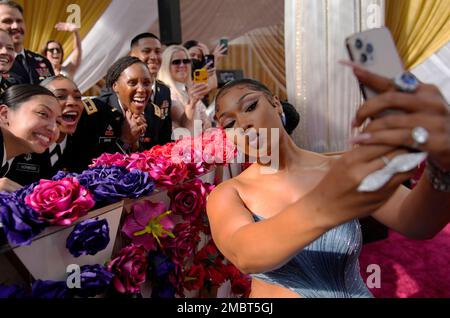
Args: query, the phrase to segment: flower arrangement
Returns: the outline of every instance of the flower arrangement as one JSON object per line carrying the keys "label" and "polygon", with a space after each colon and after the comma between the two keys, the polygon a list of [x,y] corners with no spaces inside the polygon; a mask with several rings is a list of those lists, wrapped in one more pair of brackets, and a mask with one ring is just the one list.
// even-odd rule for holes
{"label": "flower arrangement", "polygon": [[[93,297],[108,290],[127,295],[140,295],[143,284],[150,283],[152,292],[151,296],[160,298],[185,297],[194,291],[201,297],[211,297],[226,280],[230,281],[234,295],[247,297],[250,286],[250,280],[225,260],[212,241],[206,211],[206,198],[215,186],[203,182],[198,177],[215,165],[229,163],[236,155],[236,147],[226,139],[225,131],[215,129],[195,138],[188,137],[164,146],[156,146],[150,150],[129,155],[115,154],[104,154],[94,160],[89,169],[79,174],[60,172],[50,180],[44,180],[21,189],[11,194],[0,193],[0,218],[9,242],[16,245],[29,245],[34,237],[50,225],[71,225],[91,210],[128,198],[135,199],[146,197],[157,187],[166,191],[170,204],[143,199],[138,200],[131,205],[121,227],[124,244],[121,250],[104,265],[86,265],[81,267],[81,289],[69,290],[64,282],[36,281],[31,291],[26,292],[16,286],[0,286],[0,297],[17,297],[22,296],[38,298],[53,297]],[[88,219],[77,224],[67,238],[66,248],[73,256],[94,255],[106,247],[110,241],[108,224],[106,220]]]}

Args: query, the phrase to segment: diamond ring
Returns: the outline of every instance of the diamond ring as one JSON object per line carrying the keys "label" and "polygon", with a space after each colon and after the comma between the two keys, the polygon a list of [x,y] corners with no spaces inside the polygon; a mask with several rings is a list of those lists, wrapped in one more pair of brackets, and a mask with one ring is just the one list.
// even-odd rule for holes
{"label": "diamond ring", "polygon": [[389,158],[385,157],[387,156],[382,156],[380,159],[382,160],[386,167],[388,165],[390,161]]}
{"label": "diamond ring", "polygon": [[427,142],[429,138],[429,132],[424,128],[420,126],[418,126],[413,129],[411,133],[411,136],[414,141],[413,145],[412,146],[413,149],[418,149],[420,145],[421,146],[427,143]]}
{"label": "diamond ring", "polygon": [[406,72],[395,77],[394,80],[395,87],[400,91],[406,93],[414,93],[417,89],[419,85],[419,81],[418,80],[412,73]]}

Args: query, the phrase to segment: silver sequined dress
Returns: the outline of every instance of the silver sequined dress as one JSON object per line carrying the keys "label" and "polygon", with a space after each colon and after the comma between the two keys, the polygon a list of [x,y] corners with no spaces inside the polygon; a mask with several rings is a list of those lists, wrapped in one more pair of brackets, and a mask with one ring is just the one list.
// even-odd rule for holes
{"label": "silver sequined dress", "polygon": [[[358,258],[362,247],[362,236],[359,222],[355,220],[336,227],[327,232],[306,247],[291,259],[288,263],[273,271],[264,273],[255,274],[251,276],[265,282],[286,288],[305,298],[368,298],[373,297],[367,288],[360,274]],[[254,215],[255,221],[261,221],[263,218]]]}

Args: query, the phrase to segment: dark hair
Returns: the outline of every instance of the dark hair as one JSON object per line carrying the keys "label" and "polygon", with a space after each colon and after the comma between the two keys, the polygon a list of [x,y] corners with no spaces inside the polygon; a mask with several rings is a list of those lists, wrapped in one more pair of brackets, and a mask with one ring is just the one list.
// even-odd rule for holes
{"label": "dark hair", "polygon": [[244,86],[249,88],[255,91],[259,91],[264,93],[269,99],[273,99],[273,95],[271,91],[263,84],[255,80],[246,78],[242,78],[244,79],[239,79],[231,81],[225,84],[218,92],[216,96],[216,102],[226,93],[232,88],[239,86]]}
{"label": "dark hair", "polygon": [[136,46],[141,39],[148,38],[153,38],[158,40],[159,42],[160,40],[155,34],[147,32],[148,33],[143,33],[139,34],[132,39],[130,47],[132,48]]}
{"label": "dark hair", "polygon": [[33,97],[39,95],[51,96],[55,98],[54,94],[46,88],[38,85],[24,84],[15,85],[8,88],[0,97],[0,103],[8,106],[8,108],[15,110],[19,108],[22,104],[28,101]]}
{"label": "dark hair", "polygon": [[22,14],[23,17],[24,12],[23,7],[19,4],[14,1],[6,0],[1,0],[0,3],[0,5],[5,5],[11,8],[16,9]]}
{"label": "dark hair", "polygon": [[63,47],[60,42],[59,42],[55,40],[48,40],[44,48],[42,49],[41,54],[46,57],[47,50],[50,43],[54,43],[58,44],[58,45],[61,50],[61,64],[64,60],[64,51]]}
{"label": "dark hair", "polygon": [[284,126],[288,134],[291,135],[292,133],[297,127],[300,121],[300,116],[299,114],[293,105],[286,101],[282,101],[284,102],[281,102],[283,110],[285,114],[286,118],[286,125]]}
{"label": "dark hair", "polygon": [[193,47],[195,47],[199,45],[199,42],[195,40],[191,40],[187,41],[182,45],[188,50]]}
{"label": "dark hair", "polygon": [[40,86],[46,87],[46,89],[48,85],[54,81],[59,80],[68,80],[72,82],[75,86],[77,86],[75,82],[71,79],[61,74],[53,76],[47,78],[40,83]]}
{"label": "dark hair", "polygon": [[106,77],[106,86],[107,88],[111,88],[118,79],[124,70],[126,69],[130,66],[138,63],[144,65],[147,69],[147,65],[138,58],[129,56],[125,56],[116,61],[108,70]]}

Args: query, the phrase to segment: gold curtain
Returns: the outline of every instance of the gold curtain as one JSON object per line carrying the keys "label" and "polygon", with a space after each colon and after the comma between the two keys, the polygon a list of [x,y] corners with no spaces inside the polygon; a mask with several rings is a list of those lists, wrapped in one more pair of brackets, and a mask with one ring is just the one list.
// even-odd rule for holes
{"label": "gold curtain", "polygon": [[392,32],[400,54],[404,61],[407,69],[412,69],[443,47],[450,39],[450,0],[386,0],[386,24]]}
{"label": "gold curtain", "polygon": [[275,94],[283,100],[287,99],[285,72],[284,28],[283,23],[278,25],[254,30],[239,38],[236,44],[230,43],[228,55],[223,59],[217,63],[217,69],[242,69],[245,77],[253,78],[263,83]]}
{"label": "gold curtain", "polygon": [[26,25],[26,37],[24,45],[29,50],[40,53],[47,41],[51,39],[62,43],[66,57],[70,54],[73,48],[73,35],[69,32],[58,32],[54,27],[57,22],[65,22],[72,12],[67,12],[68,5],[77,4],[81,10],[81,23],[80,34],[82,38],[87,34],[109,5],[111,0],[25,0],[16,0],[24,9],[24,17]]}

